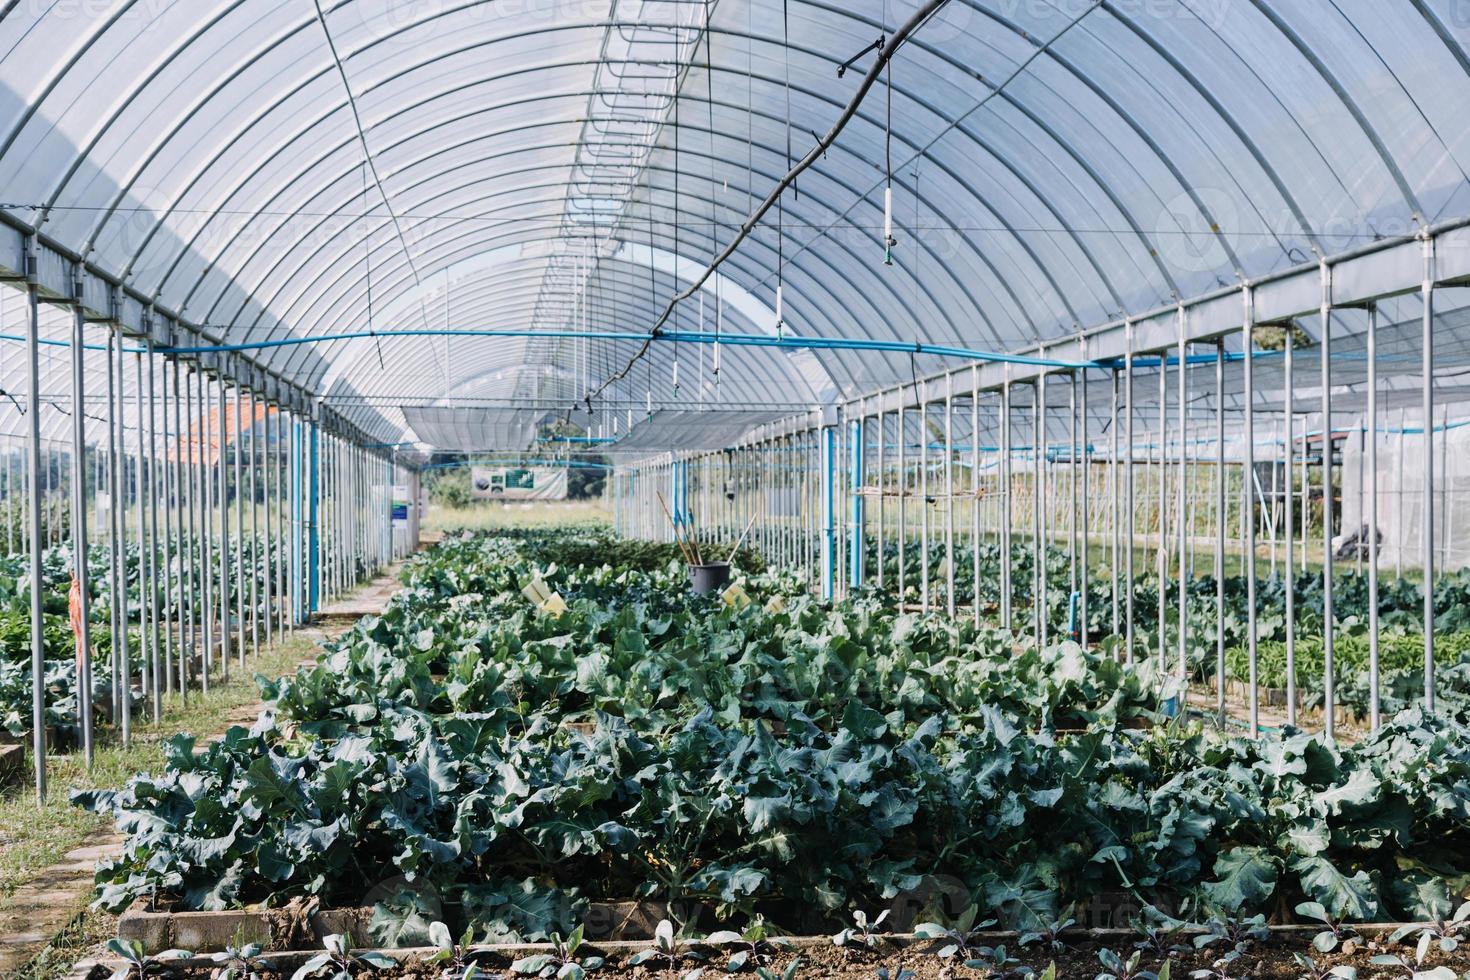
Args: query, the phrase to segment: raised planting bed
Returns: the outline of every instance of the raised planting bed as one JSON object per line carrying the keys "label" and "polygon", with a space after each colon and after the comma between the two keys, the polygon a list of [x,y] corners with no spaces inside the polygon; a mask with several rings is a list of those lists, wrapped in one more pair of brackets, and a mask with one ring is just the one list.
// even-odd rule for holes
{"label": "raised planting bed", "polygon": [[[326,935],[344,934],[355,947],[373,944],[370,927],[375,911],[372,906],[317,910],[314,903],[296,901],[278,909],[195,911],[150,909],[147,899],[139,899],[118,918],[117,938],[138,943],[149,955],[172,949],[186,949],[200,953],[215,953],[244,942],[256,943],[271,952],[318,949]],[[601,941],[651,941],[660,920],[670,912],[666,903],[627,901],[590,903],[580,921],[586,937]]]}
{"label": "raised planting bed", "polygon": [[[1415,973],[1423,980],[1452,980],[1470,969],[1470,947],[1444,950],[1436,940],[1420,956],[1417,939],[1423,929],[1438,930],[1440,924],[1365,924],[1325,946],[1318,929],[1290,926],[1256,930],[1249,937],[1224,937],[1196,928],[1150,937],[1133,930],[1067,930],[1052,936],[983,931],[964,936],[960,945],[954,936],[889,935],[851,936],[839,947],[830,936],[753,939],[726,934],[704,938],[625,942],[459,945],[441,931],[440,944],[378,950],[337,946],[337,960],[352,976],[382,979],[464,977],[466,964],[478,966],[481,977],[682,977],[706,974],[793,980],[806,977],[858,980],[909,975],[915,980],[1054,978],[1090,980],[1103,974],[1136,978],[1166,973],[1171,980],[1194,976],[1212,980],[1300,980],[1304,977],[1355,977],[1359,980],[1405,980]],[[317,961],[321,978],[333,973],[332,963],[319,962],[326,949],[287,952],[250,951],[233,961],[237,969],[252,968],[264,976],[290,977]],[[226,957],[189,955],[155,961],[160,971],[184,980],[217,979]],[[67,980],[104,980],[130,964],[110,949],[107,955],[77,963]],[[1137,955],[1131,971],[1119,970]]]}

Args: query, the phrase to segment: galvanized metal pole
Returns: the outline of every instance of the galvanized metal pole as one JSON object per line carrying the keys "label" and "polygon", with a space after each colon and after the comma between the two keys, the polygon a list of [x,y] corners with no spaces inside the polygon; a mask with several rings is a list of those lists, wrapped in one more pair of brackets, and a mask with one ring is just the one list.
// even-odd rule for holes
{"label": "galvanized metal pole", "polygon": [[1379,557],[1378,538],[1378,460],[1377,345],[1378,311],[1376,304],[1370,304],[1367,308],[1366,341],[1367,373],[1367,427],[1368,537],[1369,558],[1368,573],[1369,703],[1369,731],[1377,732],[1381,723],[1380,684],[1379,589],[1378,568]]}
{"label": "galvanized metal pole", "polygon": [[86,766],[90,769],[94,761],[94,746],[92,688],[92,659],[90,625],[90,598],[87,481],[85,429],[86,418],[83,290],[83,283],[79,267],[75,272],[72,285],[73,313],[71,345],[72,482],[71,522],[72,528],[72,573],[77,583],[81,629],[76,641],[78,717]]}
{"label": "galvanized metal pole", "polygon": [[211,389],[202,364],[194,369],[197,417],[196,430],[197,459],[196,474],[199,501],[200,577],[203,592],[200,598],[203,638],[203,662],[200,676],[202,692],[208,693],[214,664],[215,642],[214,632],[216,609],[214,598],[215,573],[212,508],[213,490],[213,465],[209,450],[212,439],[209,418],[211,414]]}
{"label": "galvanized metal pole", "polygon": [[1324,666],[1324,733],[1329,742],[1335,738],[1334,605],[1333,544],[1333,427],[1331,401],[1331,340],[1332,288],[1331,267],[1324,262],[1320,265],[1322,290],[1320,359],[1322,414],[1323,534],[1323,644]]}
{"label": "galvanized metal pole", "polygon": [[113,717],[127,730],[124,689],[126,646],[126,582],[125,577],[126,543],[120,529],[120,513],[122,509],[122,486],[120,477],[121,435],[121,415],[118,398],[116,366],[121,356],[118,348],[121,334],[119,328],[108,331],[107,356],[108,441],[109,551],[109,593],[111,641],[110,662],[110,677]]}
{"label": "galvanized metal pole", "polygon": [[1179,570],[1178,595],[1178,675],[1181,682],[1180,709],[1182,713],[1187,692],[1182,685],[1188,675],[1188,587],[1190,576],[1188,561],[1188,526],[1186,504],[1186,484],[1189,440],[1188,413],[1187,312],[1181,304],[1178,313],[1178,376],[1179,468],[1177,484],[1177,539]]}
{"label": "galvanized metal pole", "polygon": [[145,390],[141,353],[134,352],[135,388],[134,393],[137,455],[135,471],[136,515],[138,527],[139,635],[140,677],[142,693],[149,703],[149,710],[155,709],[156,695],[153,673],[154,655],[150,641],[151,637],[150,623],[153,610],[149,592],[153,580],[152,563],[150,559],[151,542],[146,519],[147,506],[146,501],[148,470],[146,455]]}
{"label": "galvanized metal pole", "polygon": [[253,581],[254,573],[253,563],[248,563],[244,546],[243,514],[244,510],[244,487],[241,451],[242,447],[242,427],[241,418],[243,385],[236,383],[233,389],[234,426],[233,439],[233,465],[235,496],[234,519],[234,547],[236,570],[235,592],[236,630],[236,648],[239,663],[243,671],[246,661],[246,647],[244,606],[247,593],[247,588],[242,576],[248,573]]}
{"label": "galvanized metal pole", "polygon": [[42,451],[40,420],[39,326],[39,302],[34,238],[27,242],[27,296],[28,306],[27,329],[27,393],[26,400],[29,489],[28,520],[31,545],[29,552],[29,590],[31,649],[32,737],[36,797],[39,804],[44,804],[47,796],[47,761],[44,608],[42,560],[43,541],[41,487]]}
{"label": "galvanized metal pole", "polygon": [[930,608],[930,544],[929,540],[930,514],[929,499],[928,416],[927,383],[921,380],[919,390],[919,430],[920,471],[919,492],[921,514],[920,540],[921,607],[926,613]]}
{"label": "galvanized metal pole", "polygon": [[1001,625],[1008,630],[1013,630],[1012,533],[1013,510],[1012,505],[1012,448],[1011,387],[1008,366],[1000,393],[1000,476],[1001,538],[1000,549]]}
{"label": "galvanized metal pole", "polygon": [[1133,326],[1131,320],[1125,320],[1125,348],[1124,363],[1125,391],[1127,407],[1125,438],[1127,453],[1125,476],[1125,574],[1124,663],[1132,663],[1134,654],[1135,542],[1136,520],[1135,493],[1135,415],[1133,357]]}
{"label": "galvanized metal pole", "polygon": [[1215,388],[1216,494],[1215,507],[1216,529],[1214,545],[1214,573],[1216,582],[1216,710],[1219,721],[1223,727],[1226,712],[1225,617],[1222,613],[1225,608],[1225,546],[1227,514],[1225,429],[1224,412],[1224,377],[1225,343],[1221,338],[1216,345],[1215,370]]}
{"label": "galvanized metal pole", "polygon": [[946,376],[945,409],[945,491],[946,497],[945,520],[946,574],[946,611],[952,618],[956,613],[955,583],[954,512],[953,507],[954,485],[953,477],[954,463],[953,418],[953,374],[949,372]]}
{"label": "galvanized metal pole", "polygon": [[[1296,572],[1294,559],[1295,541],[1295,516],[1296,502],[1293,494],[1295,461],[1294,456],[1294,325],[1288,324],[1285,329],[1284,368],[1284,381],[1283,386],[1287,484],[1284,528],[1285,550],[1284,556],[1285,572],[1284,580],[1287,720],[1290,725],[1297,725],[1296,644],[1295,586]],[[1302,493],[1307,493],[1303,484]]]}
{"label": "galvanized metal pole", "polygon": [[1424,514],[1421,537],[1423,564],[1424,703],[1427,711],[1435,711],[1434,563],[1433,544],[1434,516],[1434,456],[1432,433],[1433,405],[1433,325],[1435,278],[1435,239],[1427,234],[1423,240],[1423,261],[1421,345],[1422,407],[1425,447],[1423,463],[1423,495]]}
{"label": "galvanized metal pole", "polygon": [[1247,631],[1249,666],[1249,730],[1252,737],[1259,735],[1259,723],[1256,550],[1256,536],[1253,482],[1254,478],[1254,361],[1253,334],[1254,323],[1253,294],[1251,288],[1247,284],[1242,291],[1244,311],[1243,323],[1244,417],[1245,421],[1243,481],[1248,505],[1244,512],[1246,542],[1245,565],[1247,584]]}

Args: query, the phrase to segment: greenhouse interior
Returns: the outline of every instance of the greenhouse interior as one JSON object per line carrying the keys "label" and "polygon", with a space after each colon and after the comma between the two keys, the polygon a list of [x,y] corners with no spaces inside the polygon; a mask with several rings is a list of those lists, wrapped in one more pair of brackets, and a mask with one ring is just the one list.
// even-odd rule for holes
{"label": "greenhouse interior", "polygon": [[1445,0],[14,0],[0,8],[0,975],[32,980],[343,980],[750,976],[754,980],[1470,979],[1470,4]]}

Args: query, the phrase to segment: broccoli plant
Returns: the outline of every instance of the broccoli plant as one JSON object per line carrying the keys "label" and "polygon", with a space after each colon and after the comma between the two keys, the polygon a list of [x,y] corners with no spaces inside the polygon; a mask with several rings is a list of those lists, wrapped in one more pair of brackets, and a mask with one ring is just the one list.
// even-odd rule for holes
{"label": "broccoli plant", "polygon": [[1023,948],[1040,942],[1053,952],[1059,952],[1067,948],[1060,935],[1076,924],[1075,903],[1067,906],[1055,919],[1044,920],[1041,926],[1034,930],[1021,933],[1018,938],[1018,944]]}
{"label": "broccoli plant", "polygon": [[743,932],[725,931],[714,932],[704,939],[704,943],[711,946],[730,948],[735,950],[726,964],[726,971],[732,973],[739,972],[753,965],[758,965],[769,960],[777,951],[791,948],[789,939],[770,935],[764,921],[759,918]]}
{"label": "broccoli plant", "polygon": [[1431,943],[1437,944],[1440,950],[1447,953],[1455,951],[1461,943],[1470,937],[1470,901],[1466,901],[1458,906],[1448,919],[1440,919],[1428,925],[1413,924],[1399,927],[1389,937],[1395,942],[1400,942],[1408,936],[1417,932],[1420,936],[1429,935]]}
{"label": "broccoli plant", "polygon": [[324,937],[323,950],[306,961],[293,975],[291,980],[307,980],[314,977],[323,980],[352,980],[354,968],[364,967],[374,970],[394,967],[398,965],[395,959],[380,952],[366,951],[356,954],[349,949],[346,937],[337,933]]}
{"label": "broccoli plant", "polygon": [[1355,967],[1347,965],[1326,966],[1319,964],[1309,956],[1302,953],[1293,953],[1293,959],[1301,975],[1299,980],[1357,980],[1357,971]]}
{"label": "broccoli plant", "polygon": [[1150,905],[1145,907],[1142,914],[1131,919],[1131,926],[1138,937],[1133,943],[1133,948],[1157,959],[1163,960],[1175,955],[1190,952],[1191,947],[1183,942],[1183,934],[1188,925],[1185,921],[1168,915]]}
{"label": "broccoli plant", "polygon": [[1379,954],[1371,957],[1370,964],[1397,970],[1397,976],[1403,980],[1458,980],[1458,974],[1452,969],[1443,965],[1425,969],[1424,962],[1430,951],[1434,938],[1430,930],[1424,930],[1416,944],[1412,961],[1396,954]]}
{"label": "broccoli plant", "polygon": [[153,955],[146,955],[142,944],[139,940],[125,940],[113,938],[107,942],[106,948],[123,961],[123,965],[111,974],[110,980],[142,980],[169,972],[176,961],[193,957],[193,952],[179,949],[169,949]]}
{"label": "broccoli plant", "polygon": [[1170,972],[1170,963],[1166,961],[1158,973],[1141,968],[1142,950],[1134,950],[1126,960],[1117,952],[1107,947],[1098,951],[1098,958],[1105,971],[1098,974],[1094,980],[1169,980]]}
{"label": "broccoli plant", "polygon": [[428,932],[430,942],[436,949],[426,960],[426,964],[440,967],[439,975],[442,980],[484,980],[485,973],[474,960],[476,954],[471,951],[474,935],[474,926],[468,927],[459,941],[455,941],[446,924],[438,920],[430,924]]}
{"label": "broccoli plant", "polygon": [[929,949],[942,959],[968,959],[980,934],[997,923],[995,919],[988,919],[976,924],[977,906],[970,905],[952,927],[935,922],[923,922],[914,926],[914,933],[917,938],[933,940]]}
{"label": "broccoli plant", "polygon": [[665,969],[673,969],[683,960],[703,961],[706,957],[699,950],[691,949],[676,936],[672,922],[666,919],[660,921],[655,930],[654,943],[652,947],[635,953],[628,961],[630,966],[651,963],[661,964]]}
{"label": "broccoli plant", "polygon": [[584,980],[587,973],[595,971],[604,965],[604,958],[600,956],[590,956],[580,960],[576,956],[583,943],[583,926],[579,925],[564,941],[559,934],[553,933],[551,937],[552,950],[546,953],[536,954],[518,959],[511,964],[510,971],[521,976],[538,977],[544,980],[554,977],[558,980]]}
{"label": "broccoli plant", "polygon": [[1325,928],[1314,936],[1312,944],[1315,949],[1323,954],[1335,951],[1342,942],[1357,935],[1350,925],[1346,924],[1340,915],[1332,915],[1321,903],[1312,901],[1298,904],[1295,909],[1297,915],[1323,923]]}
{"label": "broccoli plant", "polygon": [[264,980],[264,974],[276,972],[275,967],[263,957],[263,944],[256,942],[236,946],[232,941],[224,951],[212,954],[211,961],[219,965],[213,976],[214,980]]}
{"label": "broccoli plant", "polygon": [[887,918],[891,910],[886,910],[871,920],[865,911],[857,910],[853,912],[853,926],[845,928],[832,937],[834,945],[849,950],[863,949],[874,950],[883,942],[883,933],[878,929]]}
{"label": "broccoli plant", "polygon": [[1269,929],[1263,915],[1258,914],[1248,917],[1233,915],[1218,915],[1211,918],[1205,923],[1206,932],[1195,937],[1194,944],[1197,949],[1223,945],[1229,947],[1232,952],[1238,955],[1248,951],[1257,942],[1269,938]]}

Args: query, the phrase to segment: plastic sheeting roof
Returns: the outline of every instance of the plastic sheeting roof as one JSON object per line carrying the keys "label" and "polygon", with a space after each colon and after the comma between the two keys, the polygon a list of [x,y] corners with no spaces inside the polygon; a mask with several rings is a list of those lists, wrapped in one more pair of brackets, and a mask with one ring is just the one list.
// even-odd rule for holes
{"label": "plastic sheeting roof", "polygon": [[[0,185],[6,211],[235,342],[406,327],[644,330],[683,278],[684,267],[652,259],[666,253],[700,266],[783,172],[837,116],[858,82],[834,69],[913,12],[913,0],[646,0],[521,4],[468,0],[111,0],[8,5],[0,16]],[[785,197],[781,232],[768,220],[724,268],[730,329],[769,331],[779,266],[788,328],[798,335],[900,339],[1004,351],[1470,213],[1470,23],[1452,0],[1181,0],[1175,3],[952,0],[900,51],[891,75],[896,262],[881,263],[886,91],[880,84],[830,152]],[[453,405],[456,398],[568,401],[633,354],[629,341],[417,338],[332,341],[262,350],[261,357],[388,441],[399,435],[401,403]],[[850,397],[942,366],[937,359],[839,349],[804,355],[732,348],[711,401],[799,405]],[[658,345],[647,367],[611,390],[600,409],[642,403],[647,387],[666,401],[675,345]],[[693,330],[698,310],[686,305],[677,322]]]}

